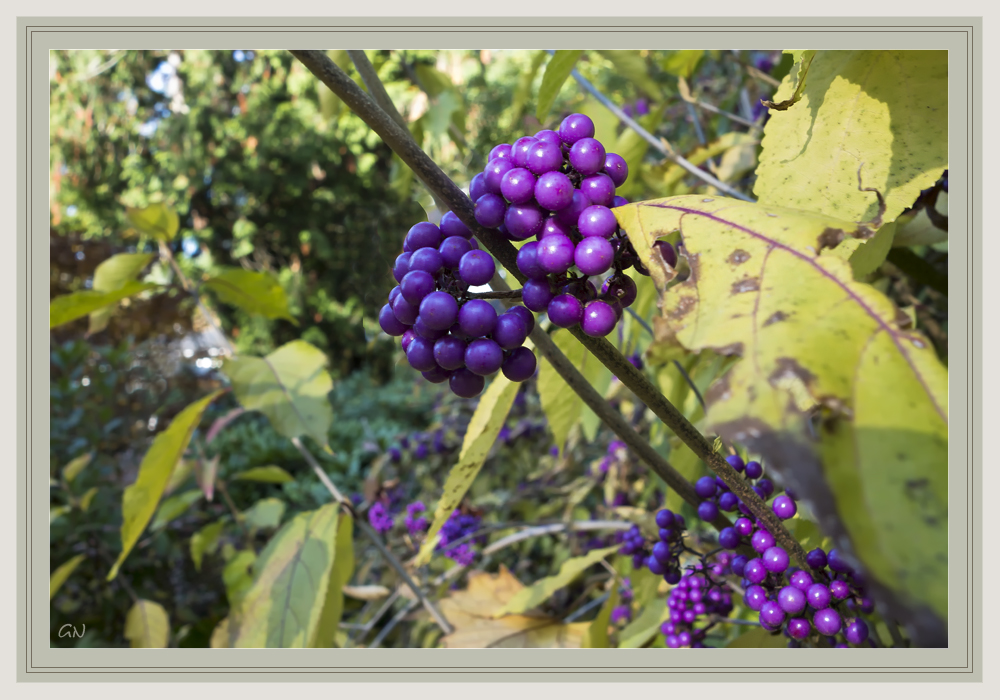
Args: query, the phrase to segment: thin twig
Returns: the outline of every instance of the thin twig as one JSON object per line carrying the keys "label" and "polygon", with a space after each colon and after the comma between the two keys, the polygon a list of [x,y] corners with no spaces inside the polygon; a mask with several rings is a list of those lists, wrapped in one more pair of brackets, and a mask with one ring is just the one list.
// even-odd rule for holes
{"label": "thin twig", "polygon": [[702,109],[725,117],[734,122],[747,127],[752,130],[760,131],[763,128],[758,124],[730,112],[726,111],[700,100],[694,100],[693,104]]}
{"label": "thin twig", "polygon": [[397,625],[402,620],[419,605],[419,600],[412,600],[406,605],[395,615],[390,620],[379,632],[368,648],[378,648],[388,635]]}
{"label": "thin twig", "polygon": [[482,554],[488,555],[524,540],[543,535],[560,533],[568,530],[576,532],[600,530],[627,530],[633,526],[632,522],[616,521],[579,521],[571,523],[561,523],[529,527],[500,539],[483,549]]}
{"label": "thin twig", "polygon": [[610,592],[608,592],[582,606],[563,619],[563,623],[568,624],[578,619],[592,609],[601,605],[611,596]]}
{"label": "thin twig", "polygon": [[687,171],[718,190],[732,197],[751,202],[756,201],[746,195],[734,189],[709,173],[694,165],[678,154],[667,148],[655,137],[629,116],[574,69],[571,74],[584,90],[590,94],[661,154]]}

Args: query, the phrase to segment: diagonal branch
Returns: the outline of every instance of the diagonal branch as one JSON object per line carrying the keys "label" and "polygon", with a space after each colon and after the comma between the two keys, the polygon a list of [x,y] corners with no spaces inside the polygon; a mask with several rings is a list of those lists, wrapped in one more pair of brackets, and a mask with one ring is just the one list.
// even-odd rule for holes
{"label": "diagonal branch", "polygon": [[[516,265],[516,250],[499,231],[482,227],[475,219],[473,203],[418,146],[407,131],[402,129],[323,52],[314,50],[290,50],[292,54],[326,85],[375,131],[392,150],[434,191],[441,197],[491,254],[521,283],[525,278]],[[809,570],[805,552],[796,539],[785,529],[780,520],[744,479],[715,451],[711,442],[674,406],[667,400],[642,372],[637,369],[606,339],[588,337],[578,326],[570,329],[574,336],[649,408],[703,461],[708,465],[766,526],[799,567]],[[635,444],[641,458],[649,464],[668,464],[622,418],[619,424],[616,415],[549,338],[536,327],[531,336],[536,346],[584,401],[631,447]],[[700,503],[691,484],[672,468],[661,474],[689,502]],[[623,118],[628,118],[612,105]]]}

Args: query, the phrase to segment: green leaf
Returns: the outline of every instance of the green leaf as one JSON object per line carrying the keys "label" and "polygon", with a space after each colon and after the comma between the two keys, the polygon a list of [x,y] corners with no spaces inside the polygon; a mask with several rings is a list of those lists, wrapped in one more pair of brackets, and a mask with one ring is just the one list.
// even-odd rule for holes
{"label": "green leaf", "polygon": [[693,74],[704,53],[704,50],[675,50],[664,52],[667,54],[661,61],[661,67],[664,71],[673,75],[685,78],[690,78]]}
{"label": "green leaf", "polygon": [[558,574],[541,579],[534,584],[519,591],[515,594],[501,607],[492,614],[495,619],[506,615],[523,613],[536,607],[547,600],[557,591],[570,584],[589,567],[618,550],[618,545],[611,547],[590,551],[586,555],[569,559],[562,564]]}
{"label": "green leaf", "polygon": [[[626,162],[630,173],[640,173],[643,165],[643,160],[650,147],[649,143],[637,132],[630,128],[626,128],[619,136],[615,145],[614,152],[621,156]],[[635,120],[648,132],[654,133],[662,120],[662,110],[653,110],[648,114]],[[631,175],[617,191],[622,197],[629,197],[642,189],[640,178]]]}
{"label": "green leaf", "polygon": [[611,583],[611,592],[608,598],[602,606],[598,614],[588,628],[581,642],[581,648],[610,648],[608,629],[610,622],[611,613],[618,604],[619,598],[619,580],[617,575]]}
{"label": "green leaf", "polygon": [[168,644],[170,629],[168,616],[166,610],[156,602],[141,599],[136,601],[130,609],[126,617],[124,633],[125,638],[129,640],[131,648],[166,648]]}
{"label": "green leaf", "polygon": [[326,369],[327,358],[319,349],[302,340],[296,340],[282,346],[264,358],[246,357],[231,358],[224,361],[223,370],[230,379],[237,399],[245,409],[263,412],[276,431],[289,438],[307,435],[323,446],[327,446],[327,435],[334,416],[327,396],[332,389],[332,381]]}
{"label": "green leaf", "polygon": [[350,580],[354,570],[353,531],[353,519],[347,510],[343,509],[340,514],[336,537],[334,562],[327,588],[326,598],[314,638],[310,646],[316,648],[330,648],[336,646],[335,641],[344,607],[344,595],[343,590]]}
{"label": "green leaf", "polygon": [[295,480],[286,470],[274,465],[265,466],[252,468],[239,473],[232,477],[235,480],[253,481],[267,483],[287,483]]}
{"label": "green leaf", "polygon": [[203,494],[200,490],[194,489],[166,499],[161,503],[150,526],[150,530],[158,530],[187,511],[194,503],[201,499]]}
{"label": "green leaf", "polygon": [[50,600],[53,598],[65,582],[78,566],[87,557],[83,553],[73,557],[58,567],[50,576]]}
{"label": "green leaf", "polygon": [[90,314],[95,311],[150,289],[155,288],[159,285],[132,281],[127,283],[118,289],[107,292],[102,292],[91,290],[80,291],[56,297],[50,302],[50,329]]}
{"label": "green leaf", "polygon": [[98,487],[91,487],[79,498],[79,505],[80,509],[85,512],[88,510],[91,503],[98,491]]}
{"label": "green leaf", "polygon": [[787,648],[787,638],[780,633],[771,633],[761,627],[755,627],[741,635],[726,645],[726,648]]}
{"label": "green leaf", "polygon": [[71,510],[70,506],[55,506],[50,508],[50,524]]}
{"label": "green leaf", "polygon": [[536,115],[539,121],[544,123],[551,109],[560,90],[567,79],[571,74],[578,59],[583,54],[583,50],[557,50],[546,65],[538,95]]}
{"label": "green leaf", "polygon": [[[127,283],[132,281],[155,256],[151,253],[125,253],[115,255],[99,264],[95,271],[92,286],[92,290],[100,292],[110,292],[121,288]],[[105,329],[112,313],[112,309],[106,307],[90,314],[88,334],[94,334]]]}
{"label": "green leaf", "polygon": [[[685,157],[693,165],[700,166],[710,159],[736,148],[753,147],[757,144],[757,140],[750,134],[738,132],[728,132],[717,139],[703,146],[699,146]],[[671,164],[665,171],[663,179],[663,186],[665,191],[670,191],[680,180],[689,175],[687,171],[675,164]]]}
{"label": "green leaf", "polygon": [[416,559],[418,566],[429,562],[437,542],[437,533],[459,504],[481,468],[499,433],[504,424],[521,384],[507,380],[502,374],[498,374],[481,397],[464,436],[458,462],[450,471],[443,487],[442,495],[438,502],[432,523]]}
{"label": "green leaf", "polygon": [[251,530],[268,529],[276,529],[280,523],[286,507],[284,502],[275,498],[265,498],[257,502],[242,514],[246,523]]}
{"label": "green leaf", "polygon": [[799,101],[806,85],[808,72],[816,53],[815,49],[814,50],[790,51],[795,62],[794,71],[789,73],[788,79],[795,81],[795,87],[790,98],[779,101],[772,100],[769,104],[765,102],[766,106],[777,111],[785,111]]}
{"label": "green leaf", "polygon": [[646,605],[639,616],[623,629],[619,636],[620,640],[618,648],[622,649],[629,648],[640,648],[646,645],[659,631],[661,624],[669,615],[669,611],[667,607],[665,598],[655,598]]}
{"label": "green leaf", "polygon": [[523,115],[525,105],[530,98],[533,84],[539,68],[544,61],[548,54],[543,50],[538,50],[533,54],[531,64],[527,71],[523,72],[519,78],[517,86],[514,90],[511,109],[512,115],[512,124],[519,124]]}
{"label": "green leaf", "polygon": [[[582,417],[584,405],[582,399],[566,383],[550,363],[543,359],[539,370],[538,389],[541,403],[554,438],[555,445],[563,450],[570,431]],[[603,378],[606,368],[599,360],[586,351],[585,347],[567,330],[561,329],[552,334],[552,339],[573,365],[577,367],[587,380],[593,385],[597,386],[603,383]]]}
{"label": "green leaf", "polygon": [[179,219],[176,212],[163,203],[155,203],[143,208],[126,207],[126,216],[132,225],[142,233],[149,235],[158,240],[169,241],[173,239],[179,229]]}
{"label": "green leaf", "polygon": [[203,527],[191,537],[190,544],[190,553],[195,566],[196,570],[200,571],[204,556],[215,552],[218,548],[219,540],[225,525],[225,521],[219,520]]}
{"label": "green leaf", "polygon": [[[679,228],[693,274],[664,296],[660,342],[675,342],[692,351],[710,350],[742,358],[706,392],[708,429],[763,456],[785,483],[812,504],[827,533],[857,555],[869,573],[915,608],[927,606],[943,618],[947,612],[947,508],[948,374],[926,337],[899,324],[902,316],[891,301],[872,286],[856,282],[849,263],[834,255],[818,254],[823,243],[866,233],[866,227],[818,215],[717,197],[686,196],[619,207],[614,212],[631,239],[648,242]],[[818,448],[805,426],[805,414],[818,409],[823,417]]]}
{"label": "green leaf", "polygon": [[447,91],[454,89],[454,85],[448,76],[427,63],[420,63],[415,67],[415,71],[422,87],[427,93],[429,97],[434,98]]}
{"label": "green leaf", "polygon": [[254,564],[254,582],[240,605],[239,630],[233,646],[237,648],[304,648],[314,639],[324,604],[334,558],[338,520],[338,504],[330,504],[319,509],[298,515],[276,533]]}
{"label": "green leaf", "polygon": [[93,457],[93,453],[89,452],[72,459],[63,469],[62,476],[66,483],[71,483],[82,470],[89,464]]}
{"label": "green leaf", "polygon": [[[948,166],[947,54],[943,51],[817,51],[800,101],[785,112],[774,112],[766,124],[754,191],[762,204],[790,207],[853,221],[872,220],[878,211],[875,194],[858,190],[858,170],[861,165],[862,186],[876,188],[885,196],[886,210],[882,220],[888,224],[915,201],[921,190],[931,186]],[[792,95],[792,78],[787,76],[774,98],[778,100]]]}
{"label": "green leaf", "polygon": [[253,583],[254,577],[251,569],[257,560],[256,554],[251,550],[242,550],[234,554],[227,562],[223,570],[223,580],[226,590],[231,610],[237,610]]}
{"label": "green leaf", "polygon": [[662,100],[663,96],[660,86],[652,78],[649,73],[649,68],[640,51],[628,50],[601,50],[597,52],[613,64],[618,74],[622,76],[655,100]]}
{"label": "green leaf", "polygon": [[269,272],[245,270],[240,268],[229,268],[219,274],[206,280],[204,286],[214,291],[222,302],[242,309],[250,313],[260,315],[270,319],[285,319],[298,326],[298,322],[289,314],[288,301],[284,290],[277,278]]}
{"label": "green leaf", "polygon": [[222,391],[216,391],[186,407],[174,419],[169,427],[158,435],[142,460],[136,481],[124,490],[122,505],[122,524],[121,528],[122,550],[107,578],[108,582],[115,578],[122,563],[128,555],[153,515],[173,470],[177,462],[183,454],[206,408]]}

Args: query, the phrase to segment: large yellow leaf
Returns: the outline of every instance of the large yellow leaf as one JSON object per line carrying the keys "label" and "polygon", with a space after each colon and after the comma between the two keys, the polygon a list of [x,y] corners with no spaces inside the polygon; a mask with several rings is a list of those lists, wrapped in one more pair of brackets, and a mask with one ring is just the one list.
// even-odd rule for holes
{"label": "large yellow leaf", "polygon": [[[947,612],[947,371],[924,336],[900,325],[900,313],[890,300],[872,286],[855,282],[850,263],[835,255],[819,254],[823,244],[864,230],[853,224],[819,215],[720,198],[685,196],[639,203],[614,210],[630,239],[654,240],[658,236],[680,229],[692,276],[670,289],[663,299],[661,343],[675,342],[692,351],[709,350],[742,358],[705,393],[710,429],[765,456],[768,465],[810,503],[827,535],[861,559],[870,574],[914,608],[929,607],[943,619]],[[825,417],[819,430],[810,427],[806,413],[818,410]]]}
{"label": "large yellow leaf", "polygon": [[290,315],[287,297],[283,288],[275,276],[269,272],[245,270],[240,268],[229,268],[203,282],[204,286],[214,291],[222,302],[238,307],[253,314],[258,314],[271,319],[283,318],[297,325],[297,321]]}
{"label": "large yellow leaf", "polygon": [[332,381],[326,369],[327,358],[319,349],[302,340],[296,340],[282,346],[264,358],[241,357],[224,360],[223,370],[231,380],[236,397],[244,408],[264,412],[277,432],[289,438],[308,435],[320,445],[327,446],[327,436],[333,417],[328,395],[332,388]]}
{"label": "large yellow leaf", "polygon": [[126,617],[124,635],[129,641],[132,648],[166,648],[168,643],[170,630],[168,616],[165,609],[160,605],[152,601],[140,599],[136,601],[129,611]]}
{"label": "large yellow leaf", "polygon": [[502,565],[498,573],[475,572],[469,575],[467,590],[457,591],[440,601],[439,606],[442,613],[454,627],[454,632],[442,638],[444,648],[579,648],[590,622],[566,624],[545,615],[510,615],[494,619],[494,612],[525,587]]}
{"label": "large yellow leaf", "polygon": [[271,540],[254,564],[254,581],[239,607],[239,630],[233,645],[237,648],[268,648],[307,647],[314,638],[326,598],[327,589],[334,560],[339,506],[330,504],[317,510],[300,514],[284,526]]}
{"label": "large yellow leaf", "polygon": [[141,462],[136,481],[124,490],[122,504],[122,524],[121,528],[122,550],[107,578],[110,582],[115,578],[122,563],[136,543],[155,511],[176,464],[183,454],[207,406],[222,392],[216,391],[188,406],[176,416],[169,427],[157,436]]}
{"label": "large yellow leaf", "polygon": [[438,540],[437,535],[441,528],[461,502],[482,466],[504,424],[520,385],[498,373],[480,399],[465,434],[458,462],[451,470],[445,482],[442,495],[438,502],[432,523],[416,559],[417,565],[422,565],[429,561]]}
{"label": "large yellow leaf", "polygon": [[[931,186],[948,166],[947,51],[817,51],[810,65],[801,99],[785,111],[773,111],[766,125],[754,192],[762,204],[789,207],[829,215],[848,221],[871,220],[878,208],[870,193],[858,191],[858,169],[864,163],[861,173],[864,186],[877,188],[886,198],[885,222],[890,222],[915,201],[921,190]],[[791,72],[774,97],[775,102],[791,97],[795,88]]]}
{"label": "large yellow leaf", "polygon": [[[320,648],[329,648],[335,646],[335,639],[343,612],[345,591],[354,571],[353,530],[353,517],[344,508],[340,515],[336,536],[334,563],[327,588],[326,597],[317,627],[310,646]],[[389,595],[387,589],[385,595]]]}

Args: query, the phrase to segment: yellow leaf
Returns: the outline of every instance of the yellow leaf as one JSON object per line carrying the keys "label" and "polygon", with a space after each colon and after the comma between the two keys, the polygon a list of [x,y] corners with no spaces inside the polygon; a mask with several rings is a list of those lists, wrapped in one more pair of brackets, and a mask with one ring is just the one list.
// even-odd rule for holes
{"label": "yellow leaf", "polygon": [[139,208],[126,207],[126,216],[136,229],[159,240],[170,241],[175,236],[179,226],[179,219],[177,213],[166,205],[161,202],[151,204],[147,207]]}
{"label": "yellow leaf", "polygon": [[168,643],[170,630],[168,615],[162,606],[152,601],[140,599],[133,604],[126,617],[124,635],[129,640],[131,648],[166,648]]}
{"label": "yellow leaf", "polygon": [[611,591],[609,597],[602,606],[598,614],[588,628],[581,642],[581,648],[610,648],[609,631],[611,613],[618,604],[619,598],[619,580],[616,575],[610,585]]}
{"label": "yellow leaf", "polygon": [[269,466],[257,467],[246,470],[235,475],[232,479],[270,483],[286,483],[294,481],[293,477],[285,470],[278,466],[270,465]]}
{"label": "yellow leaf", "polygon": [[344,607],[344,596],[349,586],[346,585],[353,575],[355,562],[353,547],[353,518],[346,508],[341,511],[336,537],[334,561],[327,587],[326,600],[310,647],[329,648],[337,645],[336,639]]}
{"label": "yellow leaf", "polygon": [[63,478],[67,483],[71,483],[76,477],[90,462],[93,456],[92,452],[88,452],[73,459],[63,468],[62,473]]}
{"label": "yellow leaf", "polygon": [[277,278],[269,272],[245,270],[241,268],[228,268],[220,273],[206,280],[204,286],[214,291],[222,302],[271,319],[283,318],[298,326],[297,322],[289,313],[287,295]]}
{"label": "yellow leaf", "polygon": [[86,558],[84,554],[80,554],[73,557],[58,567],[50,576],[50,600],[53,598],[61,587],[81,562]]}
{"label": "yellow leaf", "polygon": [[[121,253],[113,256],[100,263],[95,270],[92,286],[93,291],[104,292],[109,292],[120,288],[135,278],[155,256],[151,253]],[[88,335],[102,331],[107,325],[114,307],[109,306],[90,314]]]}
{"label": "yellow leaf", "polygon": [[523,613],[536,607],[547,600],[557,591],[565,587],[571,583],[588,568],[618,550],[620,546],[616,545],[611,547],[590,551],[586,555],[569,559],[562,564],[558,573],[540,580],[531,586],[519,591],[494,613],[494,617],[500,617],[504,615]]}

